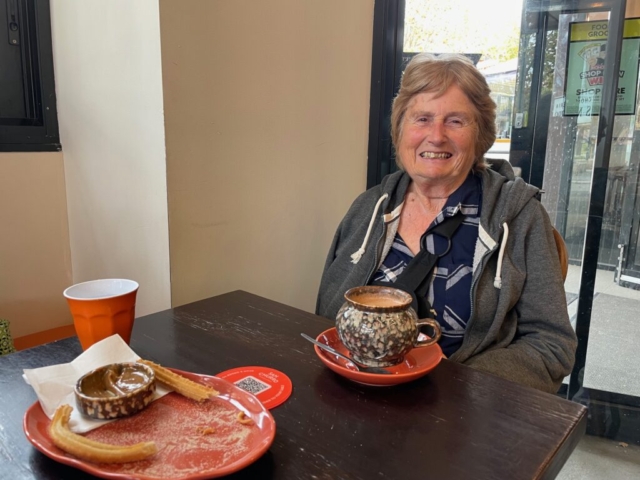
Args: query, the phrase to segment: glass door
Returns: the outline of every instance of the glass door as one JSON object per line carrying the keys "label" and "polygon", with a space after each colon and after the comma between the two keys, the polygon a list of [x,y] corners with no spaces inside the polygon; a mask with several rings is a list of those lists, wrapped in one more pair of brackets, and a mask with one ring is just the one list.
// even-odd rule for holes
{"label": "glass door", "polygon": [[525,179],[543,189],[542,202],[568,246],[570,266],[565,287],[570,315],[579,339],[576,363],[573,373],[566,381],[565,390],[568,397],[589,407],[589,433],[640,445],[640,384],[637,345],[640,340],[640,325],[637,313],[640,308],[638,235],[640,216],[638,188],[638,160],[640,156],[640,126],[638,84],[640,49],[640,18],[634,18],[634,3],[640,14],[640,2],[630,3],[624,19],[624,1],[599,2],[526,0],[524,4],[519,61],[510,156],[511,163],[520,168]]}

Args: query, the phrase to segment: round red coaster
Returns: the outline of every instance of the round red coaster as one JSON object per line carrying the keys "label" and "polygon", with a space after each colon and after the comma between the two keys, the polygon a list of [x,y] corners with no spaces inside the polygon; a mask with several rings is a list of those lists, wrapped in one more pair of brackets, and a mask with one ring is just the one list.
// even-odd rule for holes
{"label": "round red coaster", "polygon": [[271,368],[256,366],[247,366],[232,369],[216,374],[216,377],[226,380],[244,390],[256,396],[266,409],[272,409],[281,404],[288,399],[292,392],[292,383],[288,376],[281,372]]}

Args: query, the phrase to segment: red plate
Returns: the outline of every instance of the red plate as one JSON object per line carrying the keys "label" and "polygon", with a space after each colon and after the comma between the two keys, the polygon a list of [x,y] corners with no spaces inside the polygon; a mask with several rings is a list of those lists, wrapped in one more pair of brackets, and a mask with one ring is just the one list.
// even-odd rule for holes
{"label": "red plate", "polygon": [[[397,365],[385,368],[392,374],[380,374],[364,373],[356,370],[355,366],[315,345],[314,350],[322,362],[333,371],[351,380],[362,384],[374,386],[390,386],[412,381],[427,374],[437,366],[443,357],[442,351],[438,343],[426,347],[414,348],[406,355],[403,362]],[[322,333],[317,337],[318,341],[330,346],[339,352],[350,357],[349,352],[339,338],[335,328],[330,328]]]}
{"label": "red plate", "polygon": [[[103,478],[119,479],[132,478],[143,480],[169,479],[176,480],[193,480],[218,477],[230,474],[248,466],[262,456],[270,448],[275,436],[275,421],[269,412],[256,397],[226,381],[218,378],[170,369],[188,378],[211,386],[220,392],[219,396],[200,404],[175,393],[171,393],[155,401],[143,411],[135,415],[109,423],[84,435],[95,440],[115,444],[131,444],[143,441],[155,441],[158,448],[158,454],[151,459],[123,464],[97,464],[81,460],[67,454],[53,445],[47,431],[50,421],[36,401],[25,413],[23,427],[28,440],[42,453],[55,460]],[[239,409],[254,421],[253,425],[243,425],[236,420]],[[202,433],[208,427],[214,428],[212,433]]]}

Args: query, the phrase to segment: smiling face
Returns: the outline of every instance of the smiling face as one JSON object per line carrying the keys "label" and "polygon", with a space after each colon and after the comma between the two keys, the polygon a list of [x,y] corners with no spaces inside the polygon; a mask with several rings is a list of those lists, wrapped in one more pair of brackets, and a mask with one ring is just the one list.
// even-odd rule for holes
{"label": "smiling face", "polygon": [[402,122],[398,153],[402,166],[416,184],[432,187],[441,187],[448,190],[456,188],[463,183],[473,166],[475,155],[476,124],[474,107],[459,87],[452,85],[440,97],[432,93],[420,93],[414,96],[409,103]]}

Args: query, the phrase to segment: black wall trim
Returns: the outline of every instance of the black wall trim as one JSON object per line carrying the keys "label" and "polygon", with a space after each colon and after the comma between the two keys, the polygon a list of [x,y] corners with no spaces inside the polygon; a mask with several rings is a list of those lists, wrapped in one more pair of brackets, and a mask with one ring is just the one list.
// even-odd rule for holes
{"label": "black wall trim", "polygon": [[[19,24],[21,56],[23,64],[23,75],[25,86],[25,102],[28,106],[25,118],[0,118],[0,152],[39,151],[61,151],[58,128],[51,32],[50,9],[49,0],[15,0],[19,13]],[[5,2],[0,2],[1,7],[6,9]],[[0,25],[1,33],[6,25]],[[6,41],[6,34],[0,41]]]}
{"label": "black wall trim", "polygon": [[374,7],[374,22],[372,64],[368,153],[367,176],[367,188],[377,185],[385,175],[396,170],[391,141],[389,116],[393,99],[398,89],[401,71],[404,29],[405,0],[376,0]]}

